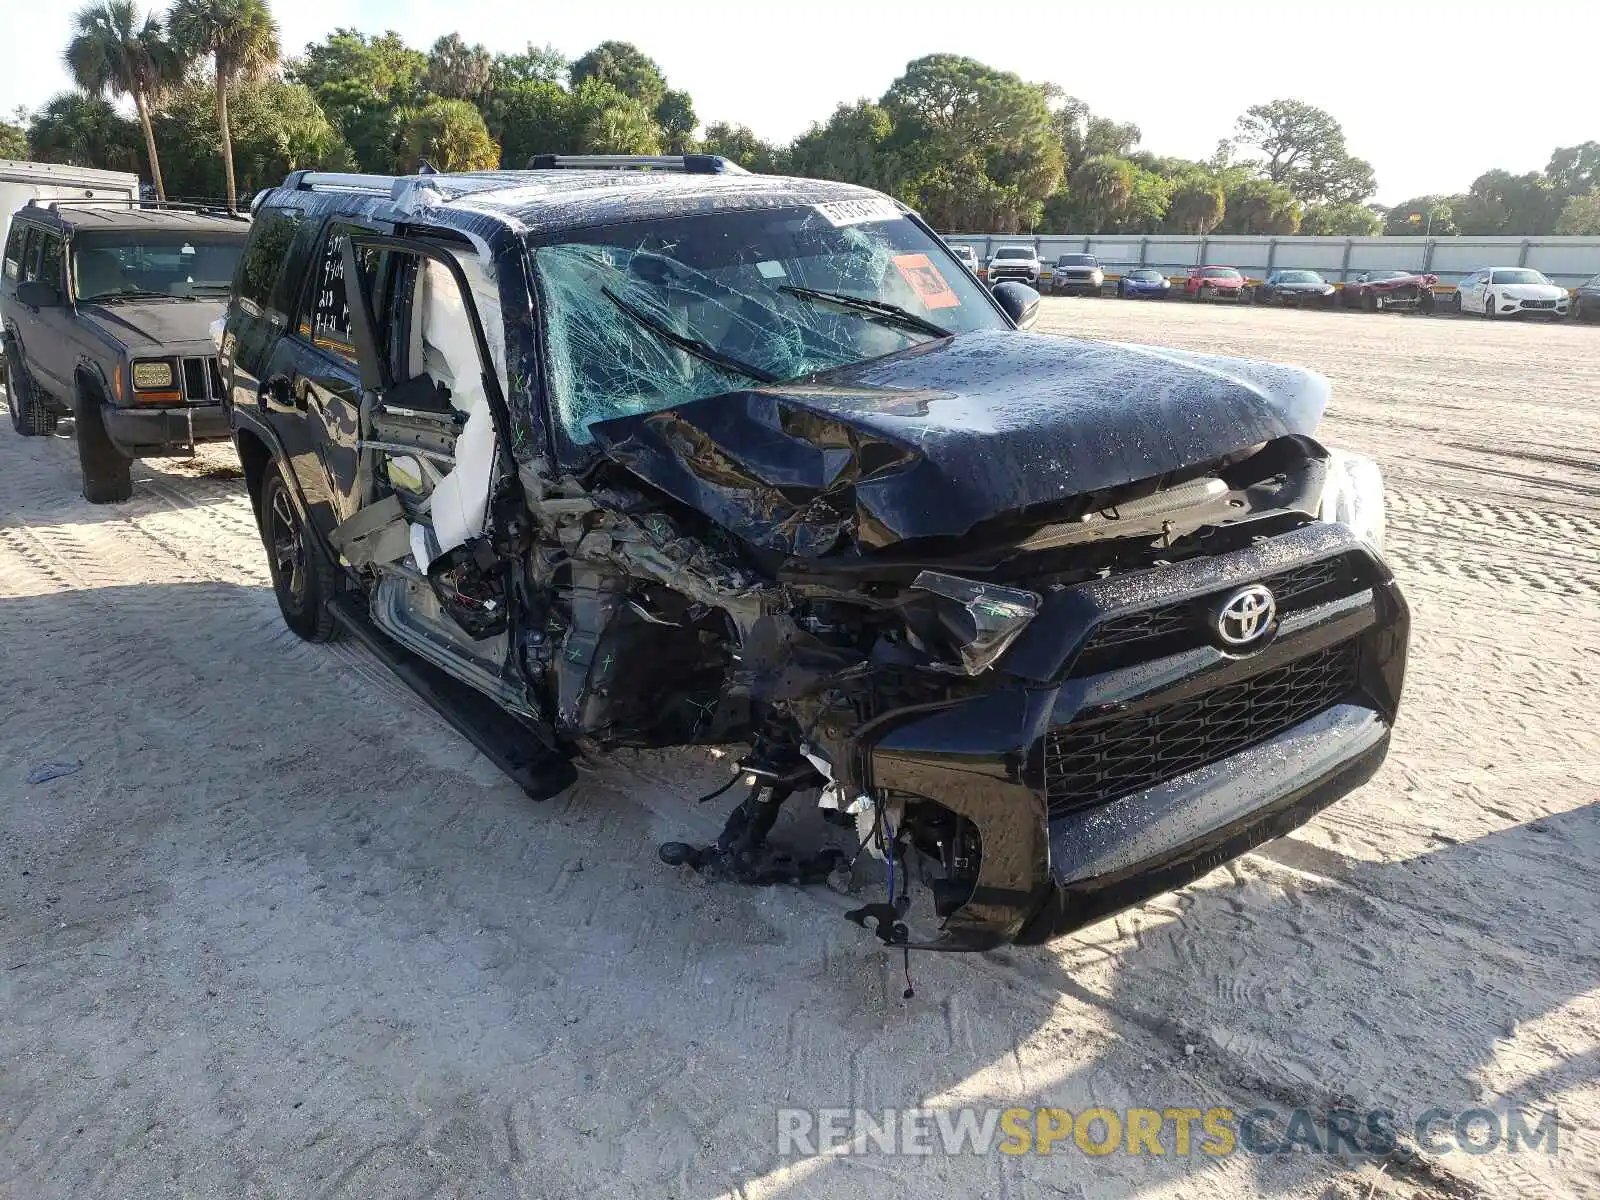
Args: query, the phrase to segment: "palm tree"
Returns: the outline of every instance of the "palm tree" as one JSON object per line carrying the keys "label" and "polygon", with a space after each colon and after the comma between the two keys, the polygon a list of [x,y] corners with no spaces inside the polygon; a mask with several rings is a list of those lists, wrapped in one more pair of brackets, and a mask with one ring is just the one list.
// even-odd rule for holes
{"label": "palm tree", "polygon": [[105,0],[87,5],[73,16],[74,34],[63,56],[74,81],[90,95],[132,95],[143,131],[156,197],[166,199],[150,113],[167,87],[181,77],[184,62],[165,37],[160,21],[148,14],[141,25],[133,0]]}
{"label": "palm tree", "polygon": [[280,58],[279,30],[263,0],[175,0],[167,16],[173,39],[182,52],[194,58],[210,56],[214,62],[217,121],[220,129],[228,206],[236,209],[236,186],[228,105],[228,91],[243,80],[260,78],[275,66]]}

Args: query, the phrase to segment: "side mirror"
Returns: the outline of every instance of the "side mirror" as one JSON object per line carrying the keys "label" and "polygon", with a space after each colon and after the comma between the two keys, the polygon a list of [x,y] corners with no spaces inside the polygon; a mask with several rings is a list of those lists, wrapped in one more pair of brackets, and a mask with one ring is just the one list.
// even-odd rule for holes
{"label": "side mirror", "polygon": [[53,308],[61,305],[62,299],[59,290],[48,282],[41,280],[19,282],[16,293],[19,302],[32,309]]}
{"label": "side mirror", "polygon": [[1018,328],[1022,330],[1030,329],[1037,319],[1040,300],[1039,293],[1027,285],[1013,281],[1004,281],[994,286],[993,293],[996,300]]}

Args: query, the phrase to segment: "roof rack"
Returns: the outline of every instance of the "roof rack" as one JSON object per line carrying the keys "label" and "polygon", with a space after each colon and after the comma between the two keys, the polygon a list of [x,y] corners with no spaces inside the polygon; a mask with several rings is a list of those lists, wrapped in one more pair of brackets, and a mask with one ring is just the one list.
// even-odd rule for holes
{"label": "roof rack", "polygon": [[222,207],[175,201],[145,201],[138,199],[113,197],[105,198],[74,197],[42,200],[32,196],[24,207],[37,208],[55,212],[63,208],[126,208],[130,210],[167,211],[182,212],[244,220],[243,214]]}
{"label": "roof rack", "polygon": [[657,155],[635,155],[613,154],[579,155],[535,154],[529,159],[528,170],[568,169],[646,169],[675,171],[692,174],[750,174],[747,170],[723,156],[707,154]]}

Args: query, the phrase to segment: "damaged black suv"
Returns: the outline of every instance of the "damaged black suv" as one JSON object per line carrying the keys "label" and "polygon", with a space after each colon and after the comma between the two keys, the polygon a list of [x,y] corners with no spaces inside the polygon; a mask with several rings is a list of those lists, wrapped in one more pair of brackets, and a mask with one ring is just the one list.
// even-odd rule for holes
{"label": "damaged black suv", "polygon": [[571,756],[625,747],[744,742],[743,795],[714,845],[666,844],[663,859],[746,883],[817,879],[834,860],[785,856],[767,842],[779,805],[801,794],[895,867],[922,860],[936,932],[907,914],[905,891],[856,915],[888,942],[969,949],[1048,938],[1186,881],[1299,823],[1370,776],[1385,754],[1401,691],[1409,616],[1382,556],[1382,486],[1372,462],[1313,441],[1329,390],[1324,379],[1290,366],[1027,334],[1037,297],[1023,285],[979,286],[920,217],[884,195],[841,183],[748,175],[714,157],[591,160],[539,156],[527,172],[389,177],[299,174],[260,197],[221,343],[231,420],[285,621],[304,638],[362,637],[531,793],[548,795],[571,782]]}

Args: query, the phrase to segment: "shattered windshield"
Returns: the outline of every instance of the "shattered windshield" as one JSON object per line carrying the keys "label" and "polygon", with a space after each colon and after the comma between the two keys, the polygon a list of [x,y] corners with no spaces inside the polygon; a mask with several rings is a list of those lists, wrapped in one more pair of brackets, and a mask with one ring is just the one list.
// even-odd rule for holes
{"label": "shattered windshield", "polygon": [[576,241],[537,245],[532,252],[545,314],[550,400],[556,422],[573,445],[589,445],[592,424],[876,358],[949,334],[1008,327],[982,289],[953,261],[948,250],[884,202],[882,212],[830,206],[719,214],[584,229]]}

